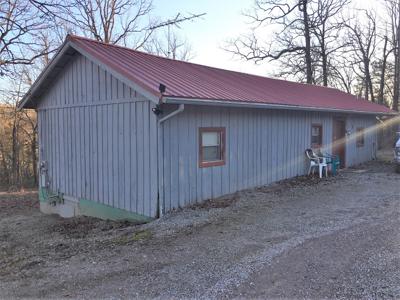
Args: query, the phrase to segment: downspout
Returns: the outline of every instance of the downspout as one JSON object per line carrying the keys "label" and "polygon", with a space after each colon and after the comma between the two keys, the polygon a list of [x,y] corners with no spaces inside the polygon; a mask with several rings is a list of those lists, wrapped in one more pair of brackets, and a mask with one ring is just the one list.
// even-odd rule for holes
{"label": "downspout", "polygon": [[167,120],[180,113],[184,111],[184,104],[180,104],[177,110],[176,110],[164,117],[158,120],[160,121],[158,121],[159,125],[160,125]]}
{"label": "downspout", "polygon": [[164,153],[163,130],[162,124],[166,121],[184,111],[185,105],[183,104],[179,104],[179,107],[174,111],[162,118],[158,120],[158,141],[157,145],[158,163],[158,217],[161,218],[164,212],[164,178],[163,174],[164,158],[163,153]]}

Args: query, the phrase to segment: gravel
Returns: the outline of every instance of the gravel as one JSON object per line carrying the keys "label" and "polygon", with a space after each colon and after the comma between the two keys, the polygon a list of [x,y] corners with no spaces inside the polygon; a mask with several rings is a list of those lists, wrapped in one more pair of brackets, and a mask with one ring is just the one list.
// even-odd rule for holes
{"label": "gravel", "polygon": [[379,161],[344,170],[337,177],[324,179],[301,177],[242,192],[171,213],[149,224],[137,225],[121,222],[110,222],[90,218],[62,219],[56,216],[46,216],[37,211],[36,193],[0,193],[0,293],[1,297],[87,298],[263,298],[400,298],[400,175],[394,172],[394,165],[388,161]]}

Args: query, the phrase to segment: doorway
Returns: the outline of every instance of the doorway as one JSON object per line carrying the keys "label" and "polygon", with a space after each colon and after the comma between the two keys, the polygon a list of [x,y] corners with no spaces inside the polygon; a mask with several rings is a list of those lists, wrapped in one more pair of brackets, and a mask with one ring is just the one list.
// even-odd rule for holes
{"label": "doorway", "polygon": [[340,167],[343,168],[346,166],[346,121],[343,119],[333,119],[333,137],[332,154],[335,155],[339,156],[341,162]]}

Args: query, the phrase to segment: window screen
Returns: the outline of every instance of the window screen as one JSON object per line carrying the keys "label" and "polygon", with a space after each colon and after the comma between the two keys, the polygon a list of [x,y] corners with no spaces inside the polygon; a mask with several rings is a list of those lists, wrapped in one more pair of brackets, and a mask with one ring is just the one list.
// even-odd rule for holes
{"label": "window screen", "polygon": [[225,152],[224,154],[225,148],[225,128],[200,128],[200,158],[199,156],[200,167],[214,166],[218,165],[222,165],[226,162],[224,160]]}
{"label": "window screen", "polygon": [[312,125],[311,143],[311,146],[314,148],[318,148],[322,146],[322,125],[317,124],[313,124],[315,125]]}

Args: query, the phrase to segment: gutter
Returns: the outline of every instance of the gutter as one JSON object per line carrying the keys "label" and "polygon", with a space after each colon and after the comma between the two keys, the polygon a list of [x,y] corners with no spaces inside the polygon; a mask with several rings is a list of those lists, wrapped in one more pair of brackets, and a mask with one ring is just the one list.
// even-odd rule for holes
{"label": "gutter", "polygon": [[185,106],[186,105],[182,103],[180,104],[179,105],[178,109],[174,111],[162,118],[158,120],[159,125],[167,120],[180,113],[184,111]]}
{"label": "gutter", "polygon": [[308,111],[328,112],[345,113],[351,113],[373,115],[399,115],[395,112],[390,113],[378,112],[359,111],[353,110],[347,110],[331,108],[323,108],[302,106],[290,105],[275,104],[263,103],[255,103],[234,101],[230,101],[211,99],[198,100],[190,98],[186,98],[164,97],[162,101],[163,103],[176,104],[186,104],[199,105],[216,106],[241,107],[253,108],[276,109],[285,110]]}
{"label": "gutter", "polygon": [[[158,120],[158,130],[157,149],[158,165],[157,169],[158,175],[157,173],[158,183],[158,218],[162,218],[164,211],[164,198],[163,194],[164,188],[163,163],[164,158],[163,157],[164,150],[163,135],[163,128],[162,124],[169,119],[183,112],[185,108],[185,104],[179,104],[179,107],[174,111],[170,113],[164,117]],[[159,101],[162,102],[164,101]]]}

